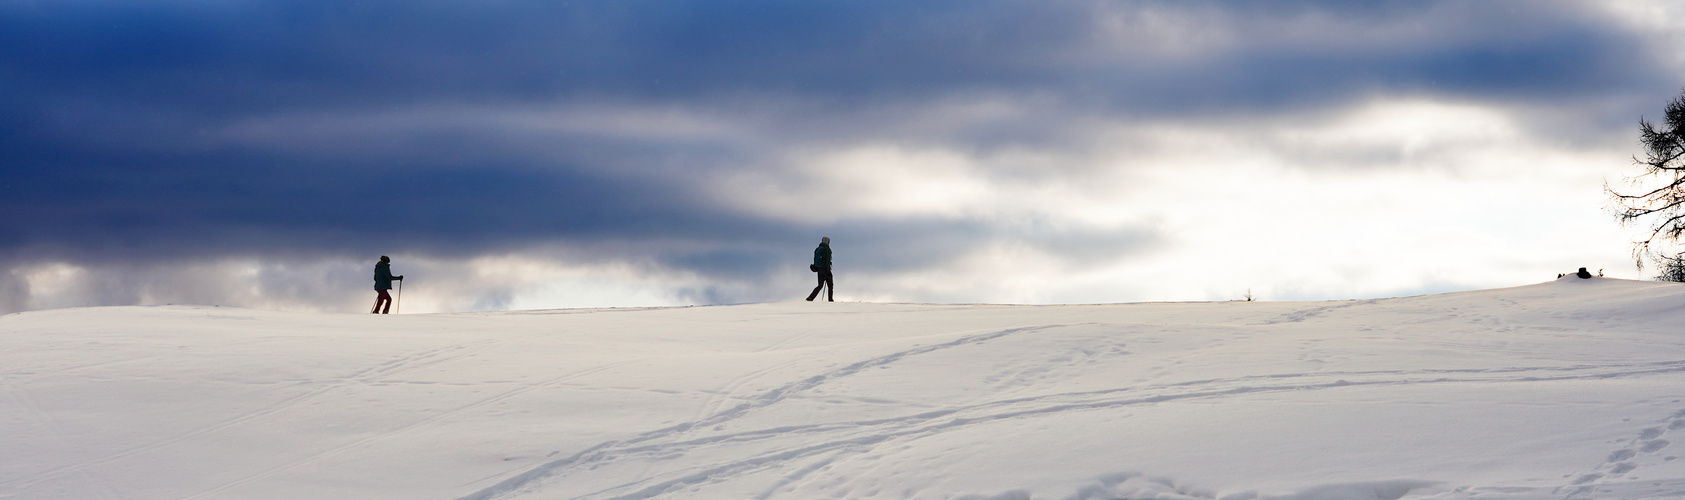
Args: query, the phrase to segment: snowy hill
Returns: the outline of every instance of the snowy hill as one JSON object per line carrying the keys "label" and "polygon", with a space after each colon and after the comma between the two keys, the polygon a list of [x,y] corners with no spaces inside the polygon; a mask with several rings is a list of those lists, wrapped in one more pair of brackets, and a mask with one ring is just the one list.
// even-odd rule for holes
{"label": "snowy hill", "polygon": [[313,314],[186,306],[49,310],[0,316],[0,499],[390,498],[394,499],[735,498],[1293,498],[1685,498],[1685,420],[1685,285],[1572,278],[1525,287],[1395,299],[1309,303],[1166,303],[1060,306],[785,303],[696,308],[565,310],[393,316]]}

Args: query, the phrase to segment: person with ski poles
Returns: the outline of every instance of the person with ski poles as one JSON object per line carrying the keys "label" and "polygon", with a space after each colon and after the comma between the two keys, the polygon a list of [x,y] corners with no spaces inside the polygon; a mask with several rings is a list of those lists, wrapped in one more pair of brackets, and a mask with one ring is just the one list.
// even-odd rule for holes
{"label": "person with ski poles", "polygon": [[403,275],[393,276],[390,270],[389,257],[381,256],[379,262],[375,265],[374,276],[375,283],[374,288],[377,292],[377,299],[371,313],[388,314],[392,303],[392,298],[388,292],[392,287],[392,281],[396,280],[400,281],[404,279]]}
{"label": "person with ski poles", "polygon": [[818,273],[818,284],[806,299],[808,301],[813,301],[822,289],[826,290],[827,301],[834,301],[834,286],[831,265],[832,256],[828,237],[822,237],[822,241],[815,250],[813,262],[809,269]]}

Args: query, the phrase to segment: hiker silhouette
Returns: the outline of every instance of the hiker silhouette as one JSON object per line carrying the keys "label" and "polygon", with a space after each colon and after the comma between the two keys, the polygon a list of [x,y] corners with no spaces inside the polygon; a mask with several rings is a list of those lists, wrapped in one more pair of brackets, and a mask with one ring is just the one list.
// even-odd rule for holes
{"label": "hiker silhouette", "polygon": [[386,256],[381,256],[379,262],[375,265],[374,274],[374,288],[377,292],[377,299],[371,313],[388,314],[392,303],[392,298],[388,292],[392,287],[392,281],[396,280],[400,281],[404,279],[402,275],[392,276],[390,269],[390,259]]}
{"label": "hiker silhouette", "polygon": [[826,291],[826,301],[834,301],[834,286],[831,268],[832,255],[828,237],[823,237],[821,242],[814,251],[813,263],[809,269],[817,273],[818,284],[806,299],[808,301],[813,301],[822,289]]}

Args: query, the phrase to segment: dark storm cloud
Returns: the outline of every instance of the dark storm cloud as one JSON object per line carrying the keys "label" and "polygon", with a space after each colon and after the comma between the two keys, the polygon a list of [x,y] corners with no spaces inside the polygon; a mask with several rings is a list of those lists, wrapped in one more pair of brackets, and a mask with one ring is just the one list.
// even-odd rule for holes
{"label": "dark storm cloud", "polygon": [[[708,275],[749,277],[769,274],[771,250],[826,230],[851,239],[872,258],[865,268],[907,269],[987,239],[1024,239],[1080,260],[1155,240],[1138,230],[1108,236],[994,228],[974,220],[878,220],[802,226],[721,207],[697,186],[711,173],[765,162],[786,144],[882,138],[971,147],[1054,140],[1083,117],[1207,115],[1333,106],[1378,93],[1437,95],[1564,106],[1598,97],[1674,89],[1641,41],[1577,6],[1535,2],[1381,2],[1060,2],[892,1],[450,2],[407,1],[147,2],[0,2],[0,242],[0,252],[50,252],[87,259],[160,259],[194,255],[290,253],[369,254],[395,247],[457,256],[540,242],[675,239],[718,243],[718,249],[676,250],[662,262]],[[745,124],[762,140],[613,138],[575,129],[523,140],[437,116],[443,126],[319,132],[328,125],[440,103],[461,108],[536,109],[586,102],[632,107],[701,109]],[[924,137],[880,137],[884,130],[925,104],[964,95],[1026,96],[1045,106],[1024,122],[981,122]],[[267,122],[269,142],[231,139],[229,131]]]}
{"label": "dark storm cloud", "polygon": [[[846,108],[866,102],[925,99],[958,91],[1048,91],[1128,109],[1178,111],[1190,106],[1272,105],[1343,96],[1380,88],[1559,97],[1654,81],[1642,43],[1575,8],[1537,2],[1483,3],[1386,2],[1355,7],[1315,2],[1158,3],[1022,2],[323,2],[301,1],[214,4],[73,2],[11,5],[0,23],[0,59],[15,76],[9,84],[38,98],[88,102],[143,102],[187,111],[202,119],[305,108],[352,109],[431,101],[543,101],[563,96],[607,95],[686,102],[712,97],[788,93]],[[1235,38],[1210,50],[1180,55],[1152,44],[1157,33],[1127,36],[1153,27],[1137,10],[1197,20],[1216,32],[1186,36]],[[1110,12],[1126,20],[1110,34],[1094,21]]]}

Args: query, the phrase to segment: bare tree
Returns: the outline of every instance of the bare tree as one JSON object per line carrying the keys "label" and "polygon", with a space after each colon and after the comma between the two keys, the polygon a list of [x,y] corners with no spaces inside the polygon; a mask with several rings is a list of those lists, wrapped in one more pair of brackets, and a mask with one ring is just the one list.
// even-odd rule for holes
{"label": "bare tree", "polygon": [[1685,234],[1685,92],[1665,105],[1663,127],[1659,128],[1646,120],[1640,119],[1640,140],[1645,152],[1644,158],[1633,157],[1635,163],[1644,166],[1646,172],[1631,182],[1636,186],[1643,186],[1643,181],[1652,178],[1666,183],[1660,186],[1638,194],[1622,194],[1605,185],[1605,189],[1613,198],[1618,219],[1623,226],[1636,223],[1641,219],[1655,218],[1648,238],[1635,243],[1633,257],[1641,270],[1647,257],[1664,264],[1670,259],[1678,260],[1678,255],[1657,255],[1652,246],[1659,241],[1679,243]]}
{"label": "bare tree", "polygon": [[1658,262],[1658,273],[1654,278],[1659,281],[1685,282],[1685,254],[1682,254],[1669,257],[1661,257]]}

